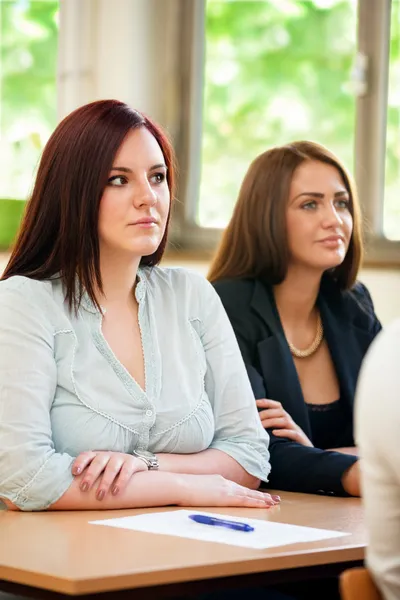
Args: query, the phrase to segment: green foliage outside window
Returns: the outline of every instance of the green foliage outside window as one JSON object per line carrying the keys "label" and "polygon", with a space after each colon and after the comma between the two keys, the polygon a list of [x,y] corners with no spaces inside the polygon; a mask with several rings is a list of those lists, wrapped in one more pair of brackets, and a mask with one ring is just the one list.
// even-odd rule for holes
{"label": "green foliage outside window", "polygon": [[384,233],[389,239],[400,240],[400,126],[400,12],[400,0],[392,0],[390,57],[389,80],[389,88],[387,114],[386,149],[385,197],[383,219]]}
{"label": "green foliage outside window", "polygon": [[[310,139],[318,141],[329,147],[343,160],[350,171],[355,172],[353,151],[356,103],[350,82],[352,68],[357,48],[357,0],[208,0],[206,18],[206,49],[201,190],[197,218],[200,225],[214,227],[224,226],[229,220],[242,178],[251,160],[268,148],[298,139]],[[400,141],[399,128],[400,106],[400,0],[392,0],[389,93],[387,123],[386,180],[383,213],[384,234],[391,239],[400,239]]]}
{"label": "green foliage outside window", "polygon": [[29,194],[32,185],[34,174],[42,149],[55,125],[57,116],[56,84],[58,28],[57,19],[59,2],[54,0],[0,0],[0,197],[25,199]]}
{"label": "green foliage outside window", "polygon": [[287,143],[296,139],[311,139],[323,143],[336,153],[352,172],[355,117],[355,100],[350,89],[349,81],[356,50],[356,2],[351,0],[208,0],[206,16],[206,51],[201,190],[198,211],[198,223],[204,226],[224,226],[229,219],[241,181],[249,164],[258,154],[275,145]]}

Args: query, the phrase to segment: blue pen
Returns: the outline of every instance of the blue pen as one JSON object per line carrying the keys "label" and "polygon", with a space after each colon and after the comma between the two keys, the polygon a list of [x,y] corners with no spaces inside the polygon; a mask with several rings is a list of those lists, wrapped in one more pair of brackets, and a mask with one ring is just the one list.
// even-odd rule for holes
{"label": "blue pen", "polygon": [[197,514],[192,514],[188,517],[197,523],[214,526],[226,527],[227,528],[238,531],[249,532],[254,531],[254,527],[250,526],[249,524],[233,521],[231,521],[205,515]]}

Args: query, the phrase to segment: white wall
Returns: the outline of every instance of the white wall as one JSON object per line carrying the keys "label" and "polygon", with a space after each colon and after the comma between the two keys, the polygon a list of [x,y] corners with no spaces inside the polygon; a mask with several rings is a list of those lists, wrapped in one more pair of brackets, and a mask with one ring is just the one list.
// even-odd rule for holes
{"label": "white wall", "polygon": [[384,269],[363,269],[360,274],[360,279],[369,289],[375,305],[375,309],[378,316],[384,325],[386,325],[395,319],[400,317],[400,270]]}
{"label": "white wall", "polygon": [[79,106],[100,99],[114,98],[125,102],[140,111],[144,112],[168,129],[172,136],[176,125],[178,107],[176,99],[178,80],[177,76],[179,44],[179,20],[180,0],[74,0],[60,0],[60,34],[58,54],[58,115],[60,119]]}

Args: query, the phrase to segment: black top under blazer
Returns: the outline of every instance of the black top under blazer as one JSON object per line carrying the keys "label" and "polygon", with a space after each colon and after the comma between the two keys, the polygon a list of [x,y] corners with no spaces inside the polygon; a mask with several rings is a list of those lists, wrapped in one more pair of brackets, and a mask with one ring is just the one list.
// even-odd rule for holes
{"label": "black top under blazer", "polygon": [[[232,279],[218,281],[213,284],[222,301],[236,335],[256,399],[269,398],[281,402],[284,408],[312,441],[312,435],[308,413],[295,366],[281,323],[271,286],[258,279]],[[329,275],[324,275],[317,300],[326,339],[339,382],[341,399],[349,412],[348,431],[341,437],[353,446],[353,406],[357,379],[363,358],[370,344],[382,327],[375,314],[372,301],[368,291],[363,284],[357,282],[351,290],[341,291]],[[357,460],[352,456],[305,446],[285,438],[278,438],[268,429],[270,437],[271,472],[268,484],[271,488],[298,492],[346,495],[341,482],[343,472]]]}

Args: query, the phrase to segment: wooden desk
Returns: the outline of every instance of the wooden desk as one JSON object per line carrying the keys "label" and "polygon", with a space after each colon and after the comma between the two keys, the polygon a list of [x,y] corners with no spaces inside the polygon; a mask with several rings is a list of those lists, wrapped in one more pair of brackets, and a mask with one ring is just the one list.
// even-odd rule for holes
{"label": "wooden desk", "polygon": [[125,516],[157,510],[176,510],[176,508],[115,511],[34,513],[0,512],[0,590],[33,595],[36,587],[40,598],[51,597],[45,590],[55,593],[77,596],[99,592],[113,592],[136,589],[134,598],[155,598],[196,591],[210,591],[226,586],[273,584],[292,580],[336,574],[345,568],[362,562],[366,543],[361,502],[351,497],[346,499],[289,493],[281,493],[282,505],[268,510],[244,509],[206,509],[216,512],[288,523],[348,532],[352,535],[318,542],[298,544],[262,550],[257,550],[168,536],[90,525],[89,520]]}

